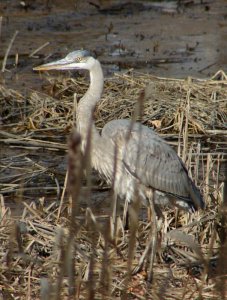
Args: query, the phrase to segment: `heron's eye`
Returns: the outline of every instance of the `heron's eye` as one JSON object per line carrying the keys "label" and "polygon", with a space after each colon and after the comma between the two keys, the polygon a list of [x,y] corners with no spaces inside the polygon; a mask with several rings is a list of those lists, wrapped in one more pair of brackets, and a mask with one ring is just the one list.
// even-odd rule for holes
{"label": "heron's eye", "polygon": [[76,60],[77,62],[81,62],[83,60],[82,57],[77,57]]}

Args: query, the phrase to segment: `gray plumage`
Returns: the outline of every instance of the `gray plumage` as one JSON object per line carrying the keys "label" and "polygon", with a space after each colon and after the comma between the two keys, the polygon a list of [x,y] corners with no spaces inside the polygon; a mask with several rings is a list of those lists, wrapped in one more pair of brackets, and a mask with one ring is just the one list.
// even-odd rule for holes
{"label": "gray plumage", "polygon": [[183,163],[174,150],[159,136],[151,129],[138,123],[132,124],[130,120],[113,120],[105,125],[100,136],[94,125],[93,116],[94,109],[101,96],[103,88],[103,75],[101,66],[99,61],[90,56],[87,51],[74,51],[66,56],[64,59],[35,68],[35,70],[47,70],[56,69],[60,70],[77,69],[87,69],[90,73],[90,85],[88,90],[79,102],[77,110],[77,128],[82,137],[82,150],[84,150],[86,145],[90,125],[92,126],[91,133],[91,158],[92,166],[110,183],[114,183],[113,187],[116,195],[129,201],[133,199],[136,188],[143,202],[148,198],[152,189],[154,192],[154,202],[158,205],[164,205],[173,204],[189,210],[194,210],[204,207],[204,202],[200,192],[191,179]]}

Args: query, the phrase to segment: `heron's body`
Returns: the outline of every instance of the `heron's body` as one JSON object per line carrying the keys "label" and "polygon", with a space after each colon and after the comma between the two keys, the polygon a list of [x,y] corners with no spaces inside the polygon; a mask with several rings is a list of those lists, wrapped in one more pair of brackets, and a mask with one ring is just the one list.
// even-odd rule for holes
{"label": "heron's body", "polygon": [[146,200],[154,190],[154,204],[175,204],[183,208],[195,210],[200,207],[203,208],[204,204],[202,197],[199,191],[188,175],[187,171],[181,160],[173,149],[159,136],[151,129],[138,123],[133,123],[129,120],[114,120],[106,124],[103,129],[101,134],[96,130],[93,119],[93,111],[98,101],[100,100],[103,89],[103,75],[101,66],[99,61],[88,55],[86,51],[76,51],[71,53],[64,59],[35,68],[37,70],[64,69],[87,69],[90,73],[90,85],[88,90],[84,96],[79,102],[77,112],[77,128],[82,137],[82,150],[84,150],[86,145],[89,131],[91,125],[91,159],[92,165],[99,173],[105,177],[108,182],[113,184],[116,195],[129,201],[133,199],[136,188],[142,200]]}

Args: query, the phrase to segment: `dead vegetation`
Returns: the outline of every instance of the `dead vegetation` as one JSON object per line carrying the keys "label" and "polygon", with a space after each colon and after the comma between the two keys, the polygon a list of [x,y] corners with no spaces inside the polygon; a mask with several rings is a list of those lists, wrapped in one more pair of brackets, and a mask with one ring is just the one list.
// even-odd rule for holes
{"label": "dead vegetation", "polygon": [[[100,194],[104,188],[97,180],[88,180],[84,182],[83,173],[86,168],[86,160],[79,152],[80,139],[76,133],[71,135],[67,146],[66,137],[73,127],[76,105],[73,95],[76,91],[78,100],[88,87],[83,78],[47,78],[49,82],[44,88],[44,94],[32,92],[28,97],[0,85],[1,120],[2,128],[0,133],[2,149],[7,150],[1,153],[1,163],[0,242],[1,246],[0,259],[0,293],[4,299],[168,299],[224,299],[226,295],[227,246],[226,231],[226,203],[223,203],[226,158],[227,110],[227,81],[224,72],[219,72],[214,78],[205,81],[191,78],[180,80],[153,77],[149,75],[130,73],[116,76],[106,80],[104,95],[95,112],[96,125],[100,128],[111,119],[132,118],[142,89],[145,97],[142,123],[152,126],[174,146],[187,165],[192,176],[203,192],[206,203],[206,209],[191,215],[167,208],[163,211],[164,223],[159,232],[159,242],[154,269],[154,277],[152,283],[146,282],[146,271],[150,264],[146,260],[142,271],[134,275],[130,274],[138,263],[149,240],[151,225],[144,216],[144,209],[132,204],[129,231],[124,231],[122,224],[122,214],[120,209],[117,224],[117,230],[113,232],[111,216],[111,192],[105,196],[109,207],[108,212],[99,211],[92,202],[92,194],[98,190]],[[65,164],[58,172],[56,165],[50,165],[48,160],[42,162],[42,155],[50,156],[57,160],[57,165],[63,158],[68,147],[67,173]],[[13,209],[9,204],[16,200],[17,209]],[[34,158],[37,151],[38,159]],[[20,152],[13,152],[19,148]]]}

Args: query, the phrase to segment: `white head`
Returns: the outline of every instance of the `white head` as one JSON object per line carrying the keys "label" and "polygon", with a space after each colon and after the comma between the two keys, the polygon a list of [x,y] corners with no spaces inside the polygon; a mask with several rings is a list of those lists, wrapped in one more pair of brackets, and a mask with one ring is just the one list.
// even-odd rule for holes
{"label": "white head", "polygon": [[50,63],[49,63],[33,68],[33,70],[67,70],[80,69],[91,70],[94,65],[96,60],[92,57],[88,51],[84,50],[79,50],[71,52],[64,58]]}

